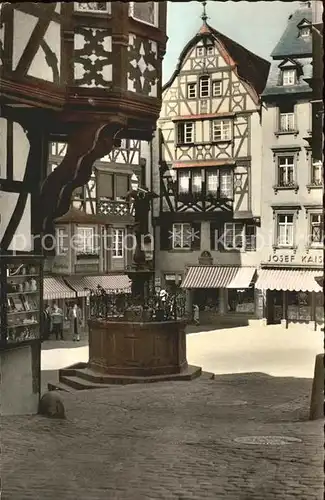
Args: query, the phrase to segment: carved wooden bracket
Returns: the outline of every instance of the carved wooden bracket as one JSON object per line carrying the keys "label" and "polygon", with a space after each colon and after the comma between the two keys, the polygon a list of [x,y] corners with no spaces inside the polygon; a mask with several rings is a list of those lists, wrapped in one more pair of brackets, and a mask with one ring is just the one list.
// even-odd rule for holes
{"label": "carved wooden bracket", "polygon": [[89,181],[91,175],[93,163],[98,159],[109,153],[113,149],[115,137],[120,130],[126,126],[124,118],[117,118],[108,123],[94,123],[84,124],[74,130],[74,131],[68,139],[67,151],[65,156],[59,165],[45,180],[41,188],[40,199],[40,232],[44,234],[52,232],[54,219],[63,215],[69,210],[72,193],[77,187],[81,187]]}

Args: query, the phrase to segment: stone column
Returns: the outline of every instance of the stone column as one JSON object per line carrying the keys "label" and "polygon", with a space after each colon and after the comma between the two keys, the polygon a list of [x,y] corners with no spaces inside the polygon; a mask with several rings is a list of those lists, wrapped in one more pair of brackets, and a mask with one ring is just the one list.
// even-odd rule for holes
{"label": "stone column", "polygon": [[204,221],[201,224],[201,250],[204,251],[211,251],[211,247],[210,228],[210,222]]}
{"label": "stone column", "polygon": [[227,290],[223,288],[219,289],[218,288],[219,294],[219,314],[221,315],[225,315],[227,312]]}

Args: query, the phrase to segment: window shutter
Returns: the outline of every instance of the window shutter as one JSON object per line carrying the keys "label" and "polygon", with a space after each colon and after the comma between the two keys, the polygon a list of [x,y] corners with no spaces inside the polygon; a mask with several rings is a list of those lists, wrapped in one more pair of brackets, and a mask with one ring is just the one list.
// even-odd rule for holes
{"label": "window shutter", "polygon": [[113,197],[113,175],[109,173],[105,172],[100,172],[98,175],[97,187],[98,189],[98,197],[104,197],[112,199]]}
{"label": "window shutter", "polygon": [[128,176],[126,175],[116,175],[115,178],[115,197],[118,198],[125,198],[128,192]]}
{"label": "window shutter", "polygon": [[198,223],[193,223],[192,226],[193,233],[192,234],[192,241],[191,248],[194,250],[200,250],[201,246],[201,224],[200,222]]}
{"label": "window shutter", "polygon": [[245,237],[246,241],[246,251],[256,251],[256,226],[252,225],[246,225]]}
{"label": "window shutter", "polygon": [[160,227],[160,249],[163,250],[170,250],[172,246],[172,238],[171,227],[166,224],[162,224]]}

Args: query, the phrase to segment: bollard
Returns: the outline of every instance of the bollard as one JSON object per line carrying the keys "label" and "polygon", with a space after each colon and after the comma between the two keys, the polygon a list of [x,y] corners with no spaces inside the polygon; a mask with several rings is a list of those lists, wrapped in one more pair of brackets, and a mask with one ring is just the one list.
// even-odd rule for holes
{"label": "bollard", "polygon": [[44,394],[41,399],[39,405],[39,409],[38,414],[45,416],[52,418],[61,419],[66,419],[64,405],[60,397],[56,391],[52,391]]}
{"label": "bollard", "polygon": [[324,417],[324,354],[318,354],[315,359],[315,365],[314,374],[310,407],[309,420],[315,420],[320,419]]}

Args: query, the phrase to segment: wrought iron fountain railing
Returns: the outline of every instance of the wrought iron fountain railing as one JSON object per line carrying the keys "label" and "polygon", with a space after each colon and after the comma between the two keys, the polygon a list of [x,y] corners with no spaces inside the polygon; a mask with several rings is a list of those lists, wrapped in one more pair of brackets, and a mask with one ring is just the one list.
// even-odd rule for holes
{"label": "wrought iron fountain railing", "polygon": [[110,293],[98,285],[96,290],[91,290],[89,295],[90,315],[90,319],[98,319],[112,321],[142,321],[140,322],[186,320],[186,301],[184,291],[178,289],[172,292],[167,292],[163,290],[154,290],[147,299],[143,300],[138,299],[129,294],[118,290],[114,293]]}

